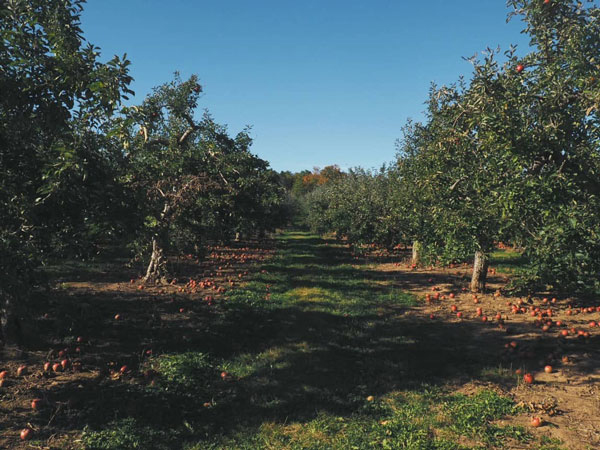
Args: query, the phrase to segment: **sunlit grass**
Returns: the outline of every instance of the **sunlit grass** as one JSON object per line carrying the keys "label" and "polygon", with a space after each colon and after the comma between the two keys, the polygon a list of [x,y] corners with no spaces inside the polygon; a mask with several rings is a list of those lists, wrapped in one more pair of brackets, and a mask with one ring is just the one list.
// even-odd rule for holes
{"label": "sunlit grass", "polygon": [[[346,249],[306,233],[280,234],[278,255],[262,265],[237,289],[231,291],[223,307],[223,314],[214,325],[219,341],[239,343],[240,351],[222,354],[208,346],[197,351],[162,354],[149,362],[161,375],[156,384],[147,388],[156,395],[185,397],[181,424],[173,429],[152,429],[133,419],[120,418],[103,430],[86,430],[83,441],[88,448],[119,449],[142,448],[231,449],[436,449],[451,450],[501,448],[508,442],[526,443],[533,438],[519,427],[497,425],[497,420],[518,413],[513,402],[493,391],[483,390],[467,396],[424,381],[437,369],[438,360],[455,362],[436,347],[421,353],[422,332],[429,333],[432,329],[411,321],[398,321],[402,311],[417,304],[416,297],[394,285],[393,277],[382,278],[371,266],[351,266]],[[514,383],[513,371],[503,367],[480,367],[475,374],[483,380]],[[439,345],[450,345],[443,340],[461,339],[455,336],[440,336]],[[413,372],[413,366],[427,369],[429,374]],[[499,255],[508,262],[515,256]],[[545,448],[556,450],[550,443]]]}

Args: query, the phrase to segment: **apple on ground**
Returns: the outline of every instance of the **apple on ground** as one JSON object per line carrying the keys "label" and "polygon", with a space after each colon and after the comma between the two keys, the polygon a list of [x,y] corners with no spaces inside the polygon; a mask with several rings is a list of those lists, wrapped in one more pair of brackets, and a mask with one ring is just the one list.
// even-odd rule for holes
{"label": "apple on ground", "polygon": [[25,428],[20,432],[20,436],[21,440],[26,440],[30,439],[32,432],[33,431],[29,428]]}

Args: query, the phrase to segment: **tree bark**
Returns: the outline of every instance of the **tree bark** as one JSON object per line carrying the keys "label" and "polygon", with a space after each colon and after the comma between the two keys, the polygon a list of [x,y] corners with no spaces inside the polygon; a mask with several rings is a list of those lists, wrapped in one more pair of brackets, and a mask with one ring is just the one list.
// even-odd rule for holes
{"label": "tree bark", "polygon": [[482,250],[477,250],[475,255],[472,278],[471,283],[471,292],[482,292],[485,288],[487,276],[489,261],[487,256]]}
{"label": "tree bark", "polygon": [[145,277],[144,277],[143,281],[147,283],[153,283],[155,284],[163,281],[166,276],[166,261],[164,257],[163,248],[159,241],[159,237],[155,235],[152,240],[152,253]]}
{"label": "tree bark", "polygon": [[412,249],[412,264],[419,265],[419,264],[421,260],[421,251],[422,247],[420,242],[416,240],[413,242]]}

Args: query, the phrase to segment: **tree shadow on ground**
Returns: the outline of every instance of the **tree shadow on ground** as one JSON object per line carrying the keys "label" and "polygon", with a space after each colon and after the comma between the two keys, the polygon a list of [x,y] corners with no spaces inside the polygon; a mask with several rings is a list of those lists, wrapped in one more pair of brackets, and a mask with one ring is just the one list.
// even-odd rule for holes
{"label": "tree shadow on ground", "polygon": [[[24,417],[40,428],[39,437],[48,439],[52,434],[79,431],[85,426],[101,430],[114,420],[134,417],[139,425],[161,430],[182,430],[171,440],[173,446],[235,432],[242,427],[258,428],[263,422],[299,422],[313,419],[322,412],[345,417],[357,413],[369,395],[379,396],[396,390],[417,389],[424,385],[460,385],[478,377],[509,388],[515,385],[514,367],[534,368],[549,353],[579,352],[583,344],[595,350],[600,343],[595,335],[585,343],[580,340],[535,339],[529,333],[534,325],[526,323],[513,327],[510,334],[491,323],[483,324],[478,320],[431,320],[419,314],[413,307],[391,301],[398,287],[398,274],[347,267],[349,253],[343,248],[324,245],[322,240],[283,241],[280,258],[287,264],[268,263],[262,282],[282,282],[288,287],[279,291],[274,284],[271,303],[235,303],[212,308],[199,301],[133,292],[65,292],[55,299],[55,314],[65,322],[39,320],[39,335],[54,338],[40,341],[38,348],[60,349],[68,336],[84,335],[86,340],[77,356],[83,362],[84,372],[80,377],[59,375],[33,385],[30,394],[47,400],[48,407],[32,418],[23,410],[16,414],[0,412],[0,427],[19,428]],[[152,387],[137,369],[147,364],[145,351],[151,349],[154,355],[191,352],[209,355],[210,364],[187,373],[184,385],[159,379]],[[347,316],[326,311],[327,302],[289,302],[287,288],[322,288],[344,296],[366,296],[371,288],[374,299],[368,308],[349,306]],[[579,368],[585,373],[597,371],[600,363],[592,358]],[[130,375],[111,375],[110,368],[117,370],[125,363],[132,371]],[[235,365],[240,359],[250,361],[240,374],[236,374]],[[516,335],[520,336],[518,349],[504,348]],[[232,374],[222,377],[221,372],[229,363]],[[309,266],[290,268],[288,261]],[[116,311],[124,316],[120,321],[113,320]],[[378,303],[377,298],[388,293],[390,297]],[[372,282],[388,282],[373,287]],[[511,369],[492,371],[496,367]]]}

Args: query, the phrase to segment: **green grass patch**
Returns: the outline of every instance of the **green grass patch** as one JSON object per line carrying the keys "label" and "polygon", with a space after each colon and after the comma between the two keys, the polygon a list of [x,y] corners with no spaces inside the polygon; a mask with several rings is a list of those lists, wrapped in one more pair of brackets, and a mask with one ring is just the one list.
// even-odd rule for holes
{"label": "green grass patch", "polygon": [[144,449],[163,450],[173,449],[172,444],[179,434],[176,430],[170,430],[162,431],[151,427],[139,425],[132,417],[118,421],[111,422],[105,430],[97,431],[93,431],[88,428],[84,429],[82,437],[82,443],[85,448],[91,450],[140,450]]}
{"label": "green grass patch", "polygon": [[152,367],[160,374],[159,385],[169,388],[191,393],[196,393],[200,390],[206,390],[206,386],[216,377],[217,370],[211,362],[209,357],[203,353],[193,352],[188,352],[177,354],[164,354],[152,361]]}
{"label": "green grass patch", "polygon": [[524,255],[516,251],[502,250],[496,250],[491,254],[490,261],[490,266],[497,269],[500,272],[512,274],[517,274],[521,273],[527,269],[528,262]]}
{"label": "green grass patch", "polygon": [[[168,448],[205,449],[410,449],[455,450],[501,448],[506,438],[527,441],[531,437],[521,428],[498,426],[497,420],[517,412],[512,401],[488,390],[467,396],[448,392],[440,385],[440,371],[446,368],[488,379],[511,380],[509,371],[474,361],[463,362],[461,344],[474,340],[465,327],[416,319],[414,315],[403,315],[418,303],[416,297],[397,286],[393,273],[378,272],[374,266],[352,264],[351,250],[307,233],[293,232],[279,235],[277,256],[250,271],[239,287],[228,292],[228,298],[205,326],[208,330],[193,348],[153,357],[148,364],[160,374],[155,385],[144,388],[159,405],[161,401],[177,409],[168,411],[169,425],[159,426],[125,417],[84,433],[83,444],[90,449]],[[221,370],[230,374],[221,379]]]}
{"label": "green grass patch", "polygon": [[251,449],[364,449],[368,448],[401,449],[463,450],[467,449],[502,448],[502,439],[509,437],[523,441],[531,438],[524,430],[514,427],[498,427],[491,422],[514,412],[513,402],[490,391],[482,391],[473,396],[454,395],[425,387],[421,390],[391,393],[381,398],[363,399],[361,408],[349,417],[338,416],[322,413],[308,422],[282,423],[270,422],[261,425],[258,429],[246,429],[229,436],[223,436],[190,448],[197,449]]}

